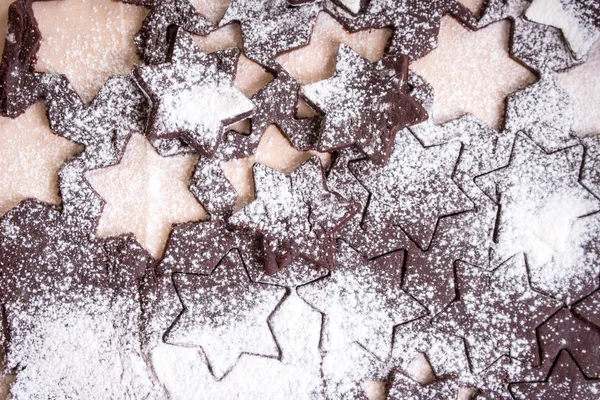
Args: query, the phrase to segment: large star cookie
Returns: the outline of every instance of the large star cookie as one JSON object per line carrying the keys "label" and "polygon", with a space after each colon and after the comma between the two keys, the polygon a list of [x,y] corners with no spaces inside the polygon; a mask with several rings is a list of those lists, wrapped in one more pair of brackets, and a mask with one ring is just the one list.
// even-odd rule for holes
{"label": "large star cookie", "polygon": [[336,60],[336,69],[332,78],[307,85],[302,88],[302,95],[325,115],[317,147],[319,151],[339,150],[352,146],[356,146],[365,153],[378,165],[385,165],[391,151],[396,133],[407,126],[413,125],[426,119],[427,113],[416,100],[406,94],[408,75],[408,58],[403,56],[388,56],[374,64],[363,58],[346,45],[341,45]]}
{"label": "large star cookie", "polygon": [[253,169],[257,199],[230,217],[229,224],[236,228],[252,232],[263,240],[266,273],[274,273],[282,269],[299,257],[315,262],[319,266],[332,268],[335,264],[335,232],[358,211],[358,205],[328,190],[325,184],[322,166],[317,158],[313,157],[304,163],[289,176],[257,163]]}
{"label": "large star cookie", "polygon": [[165,139],[182,137],[203,155],[212,156],[218,147],[226,127],[251,115],[253,108],[252,102],[233,86],[233,79],[230,65],[223,65],[215,54],[207,55],[200,50],[188,34],[180,30],[174,40],[173,48],[167,62],[159,65],[147,65],[139,67],[136,72],[139,83],[152,101],[152,110],[149,128],[149,136],[153,138]]}

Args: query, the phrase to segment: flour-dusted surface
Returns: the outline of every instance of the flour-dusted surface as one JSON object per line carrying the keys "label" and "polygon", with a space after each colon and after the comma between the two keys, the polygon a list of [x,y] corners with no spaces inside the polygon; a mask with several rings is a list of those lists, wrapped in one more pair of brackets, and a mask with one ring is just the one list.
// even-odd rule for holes
{"label": "flour-dusted surface", "polygon": [[[41,179],[27,182],[9,171],[8,180],[18,190],[27,186],[56,190],[52,205],[30,200],[9,205],[0,221],[0,300],[3,312],[2,349],[5,378],[13,398],[276,399],[351,399],[418,398],[497,399],[555,397],[597,399],[599,331],[598,310],[599,145],[594,127],[594,50],[579,58],[562,32],[594,22],[596,5],[577,0],[559,0],[580,25],[530,21],[525,12],[554,3],[525,0],[472,0],[272,1],[259,3],[201,0],[94,2],[83,0],[38,3],[16,0],[10,8],[6,39],[0,71],[0,105],[11,139],[10,151],[0,148],[0,156]],[[398,104],[408,99],[431,117],[390,136],[386,124],[368,126],[368,137],[389,137],[387,147],[349,145],[318,153],[324,121],[348,114],[383,122],[391,117],[379,113],[382,97],[356,95],[353,84],[366,77],[386,89],[385,100]],[[161,138],[152,133],[158,103],[136,71],[166,67],[181,64],[166,98],[174,131]],[[462,111],[440,126],[434,114],[448,85],[459,103],[495,110],[493,125]],[[320,107],[302,94],[312,86],[328,86],[347,54],[345,79],[334,107]],[[28,153],[29,130],[47,132],[62,145]],[[203,149],[187,130],[192,125],[216,147]],[[473,81],[504,89],[475,97]],[[406,66],[427,63],[427,75],[420,77]],[[237,217],[247,212],[256,225],[236,226]],[[371,224],[374,210],[381,220],[402,220],[398,223]],[[465,75],[453,87],[448,77],[458,71]],[[33,159],[43,165],[51,158],[53,168],[33,168]],[[74,151],[52,157],[64,144]],[[446,50],[445,63],[431,62]],[[27,119],[27,128],[9,132]],[[291,216],[303,223],[292,223],[281,216]],[[30,193],[44,201],[41,190]]]}

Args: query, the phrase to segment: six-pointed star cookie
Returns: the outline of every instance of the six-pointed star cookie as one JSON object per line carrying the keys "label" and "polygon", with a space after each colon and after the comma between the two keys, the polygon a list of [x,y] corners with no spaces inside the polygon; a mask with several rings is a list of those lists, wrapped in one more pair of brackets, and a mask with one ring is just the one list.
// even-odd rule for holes
{"label": "six-pointed star cookie", "polygon": [[404,255],[402,251],[397,251],[369,261],[343,242],[338,244],[337,267],[328,276],[298,288],[299,295],[311,305],[324,314],[322,337],[322,345],[327,350],[336,349],[353,342],[358,342],[382,360],[388,359],[391,351],[394,326],[414,319],[422,315],[427,311],[418,302],[401,289],[402,272]]}
{"label": "six-pointed star cookie", "polygon": [[367,160],[356,161],[349,164],[350,169],[371,194],[363,222],[363,226],[399,226],[423,250],[429,248],[439,218],[469,210],[473,204],[452,179],[452,174],[459,155],[460,144],[456,142],[443,145],[424,148],[414,136],[407,132],[402,132],[396,139],[395,144],[387,165],[380,168]]}
{"label": "six-pointed star cookie", "polygon": [[332,268],[335,264],[335,252],[334,233],[350,219],[358,210],[359,205],[329,191],[326,186],[323,169],[318,158],[314,157],[304,163],[288,176],[261,164],[256,164],[253,168],[256,196],[256,200],[231,216],[228,222],[235,228],[254,232],[263,239],[266,272],[272,274],[282,269],[299,257],[315,262],[318,266]]}
{"label": "six-pointed star cookie", "polygon": [[220,26],[239,21],[242,31],[245,53],[248,57],[266,66],[272,66],[276,65],[273,60],[275,55],[308,43],[315,18],[321,7],[318,3],[309,3],[291,7],[287,0],[233,0],[226,13],[219,23]]}
{"label": "six-pointed star cookie", "polygon": [[201,346],[213,375],[220,380],[233,366],[242,353],[248,353],[276,357],[280,354],[268,323],[269,318],[287,292],[285,288],[257,283],[251,281],[237,252],[230,252],[221,262],[210,275],[174,274],[173,279],[184,308],[182,312],[165,335],[165,341],[170,344],[189,346]]}
{"label": "six-pointed star cookie", "polygon": [[478,268],[459,263],[456,272],[457,299],[434,319],[435,326],[447,332],[463,337],[466,342],[469,356],[473,369],[477,372],[492,364],[494,360],[503,355],[507,355],[532,362],[538,353],[538,348],[535,329],[550,315],[560,307],[557,301],[532,290],[529,285],[524,256],[515,256],[491,272],[484,271]]}
{"label": "six-pointed star cookie", "polygon": [[594,290],[598,285],[598,260],[594,256],[598,232],[598,215],[588,215],[600,209],[600,201],[578,182],[583,154],[583,147],[576,146],[548,154],[519,134],[508,166],[477,178],[476,182],[500,207],[495,239],[496,245],[492,255],[492,264],[496,265],[519,252],[525,252],[530,269],[532,286],[571,303]]}
{"label": "six-pointed star cookie", "polygon": [[156,64],[165,62],[169,46],[170,34],[170,28],[176,26],[194,34],[207,34],[213,28],[212,24],[199,13],[189,0],[119,0],[126,3],[130,3],[144,6],[150,10],[134,40],[140,59],[149,64]]}
{"label": "six-pointed star cookie", "polygon": [[336,69],[333,77],[307,85],[302,88],[302,95],[325,114],[317,146],[319,151],[328,151],[344,149],[354,145],[363,151],[378,165],[384,165],[389,157],[396,133],[405,127],[413,125],[426,119],[427,113],[416,100],[407,94],[408,66],[408,58],[404,56],[388,56],[376,63],[372,63],[362,57],[345,44],[340,46],[336,61]]}
{"label": "six-pointed star cookie", "polygon": [[141,66],[136,71],[138,82],[151,99],[152,109],[149,131],[149,137],[161,139],[183,137],[203,155],[211,156],[215,153],[223,135],[225,127],[250,116],[253,109],[253,103],[234,87],[230,66],[223,66],[217,55],[207,55],[200,50],[189,35],[180,30],[174,40],[174,44],[168,62],[162,64]]}
{"label": "six-pointed star cookie", "polygon": [[371,28],[393,27],[393,34],[388,49],[389,54],[402,54],[407,55],[414,59],[423,56],[437,46],[437,40],[442,16],[449,14],[454,16],[464,23],[472,25],[475,21],[470,11],[457,0],[431,0],[427,1],[413,0],[370,0],[364,10],[357,15],[349,15],[346,11],[333,9],[329,6],[330,12],[338,18],[348,30],[353,31]]}
{"label": "six-pointed star cookie", "polygon": [[533,400],[537,399],[552,400],[566,399],[573,400],[588,400],[597,399],[600,392],[600,380],[594,379],[589,380],[584,377],[579,368],[571,356],[567,351],[563,350],[557,358],[554,365],[545,381],[527,382],[517,383],[510,386],[510,390],[516,400]]}

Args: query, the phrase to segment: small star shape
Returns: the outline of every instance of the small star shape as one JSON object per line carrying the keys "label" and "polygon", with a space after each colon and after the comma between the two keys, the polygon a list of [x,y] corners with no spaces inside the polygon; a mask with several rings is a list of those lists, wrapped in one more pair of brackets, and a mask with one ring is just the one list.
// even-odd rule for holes
{"label": "small star shape", "polygon": [[254,104],[233,86],[233,77],[235,70],[235,60],[230,60],[225,64],[214,54],[208,55],[202,52],[194,42],[190,35],[180,30],[175,38],[171,55],[165,64],[140,66],[135,72],[142,88],[149,96],[152,102],[152,111],[149,126],[149,137],[156,139],[169,139],[182,137],[200,153],[210,157],[215,153],[221,141],[226,126],[242,120],[251,115]]}
{"label": "small star shape", "polygon": [[190,0],[119,0],[126,3],[141,5],[150,10],[143,22],[141,28],[134,38],[134,42],[141,60],[148,64],[155,64],[164,63],[167,59],[169,46],[169,42],[171,38],[169,28],[176,26],[188,32],[199,35],[204,35],[209,33],[213,28],[213,24],[198,12]]}
{"label": "small star shape", "polygon": [[236,229],[250,231],[262,237],[264,243],[265,269],[267,273],[274,273],[282,269],[299,257],[312,261],[322,267],[334,268],[335,262],[335,232],[349,220],[358,210],[358,205],[343,198],[327,189],[323,169],[317,158],[313,157],[305,162],[288,176],[282,173],[260,164],[255,164],[253,169],[256,198],[253,202],[231,216],[227,222]]}
{"label": "small star shape", "polygon": [[242,353],[258,354],[271,357],[278,357],[279,350],[268,323],[269,318],[287,292],[285,288],[252,282],[249,277],[237,252],[230,252],[213,271],[210,275],[182,274],[174,274],[173,279],[183,305],[184,309],[165,335],[165,342],[181,346],[201,346],[213,375],[218,379],[223,378],[232,368]]}
{"label": "small star shape", "polygon": [[374,226],[382,228],[398,226],[423,250],[427,249],[431,243],[439,218],[466,211],[472,208],[472,203],[452,179],[452,174],[459,155],[460,144],[455,142],[443,145],[424,148],[413,135],[403,131],[396,139],[395,145],[387,164],[382,167],[374,166],[369,160],[361,160],[349,163],[349,168],[359,181],[371,194],[362,224],[366,227]]}
{"label": "small star shape", "polygon": [[503,117],[505,97],[512,92],[534,81],[535,77],[529,70],[510,58],[507,51],[510,34],[510,25],[508,21],[498,22],[476,31],[471,31],[452,18],[448,16],[442,19],[440,34],[440,42],[437,48],[426,56],[415,61],[411,66],[411,70],[421,76],[432,85],[435,91],[433,114],[435,121],[441,123],[471,113],[496,129],[500,128]]}
{"label": "small star shape", "polygon": [[434,318],[434,326],[446,332],[462,337],[466,342],[470,361],[475,371],[480,371],[490,365],[500,356],[509,355],[515,358],[533,362],[538,350],[535,328],[561,307],[557,301],[532,290],[529,285],[526,265],[522,256],[516,256],[494,270],[489,272],[460,263],[456,270],[457,299],[447,308]]}
{"label": "small star shape", "polygon": [[309,304],[324,314],[322,341],[325,350],[340,348],[350,343],[357,342],[382,360],[387,360],[391,354],[393,331],[394,326],[422,316],[426,311],[416,300],[399,288],[402,278],[403,252],[397,251],[372,260],[366,259],[344,242],[340,242],[338,249],[337,266],[328,276],[298,288],[298,294]]}
{"label": "small star shape", "polygon": [[99,236],[111,236],[121,233],[134,232],[141,244],[155,257],[159,257],[162,253],[173,223],[202,219],[206,217],[205,211],[188,189],[189,181],[197,157],[192,155],[168,157],[161,157],[144,137],[135,134],[130,140],[120,164],[88,172],[86,176],[91,185],[106,202],[97,230]]}
{"label": "small star shape", "polygon": [[566,351],[561,351],[545,381],[540,381],[517,383],[510,385],[510,390],[515,399],[520,400],[549,399],[589,400],[598,398],[600,391],[600,380],[594,379],[589,380],[585,378],[570,354]]}
{"label": "small star shape", "polygon": [[287,0],[267,0],[263,1],[247,0],[234,0],[219,23],[220,27],[233,22],[239,22],[242,29],[245,53],[247,57],[270,68],[276,65],[274,58],[279,53],[304,45],[308,43],[313,25],[316,17],[321,8],[318,2],[291,6]]}
{"label": "small star shape", "polygon": [[440,21],[444,15],[451,14],[463,22],[470,25],[475,23],[472,13],[457,0],[433,0],[425,2],[418,0],[399,1],[377,0],[370,0],[358,15],[349,14],[344,10],[337,9],[333,1],[334,7],[329,6],[329,11],[346,26],[352,31],[374,28],[392,27],[393,33],[389,47],[389,54],[401,54],[409,56],[414,59],[421,57],[426,54],[437,46],[437,40],[440,28]]}
{"label": "small star shape", "polygon": [[362,57],[348,46],[343,44],[339,49],[336,61],[336,69],[332,78],[306,85],[302,89],[302,95],[324,113],[324,121],[317,146],[318,151],[340,150],[355,145],[379,165],[384,165],[388,159],[395,136],[399,130],[422,121],[427,118],[426,112],[415,99],[406,94],[407,89],[408,59],[403,56],[388,56],[376,63],[372,63]]}

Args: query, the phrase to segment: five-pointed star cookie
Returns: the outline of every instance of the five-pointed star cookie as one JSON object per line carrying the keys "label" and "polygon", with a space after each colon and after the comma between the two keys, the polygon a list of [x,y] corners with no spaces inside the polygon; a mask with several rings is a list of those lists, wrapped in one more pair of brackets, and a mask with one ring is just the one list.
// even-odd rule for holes
{"label": "five-pointed star cookie", "polygon": [[349,220],[358,210],[358,204],[347,200],[327,189],[323,169],[318,158],[313,157],[296,169],[289,176],[260,164],[255,164],[253,169],[255,185],[256,199],[246,207],[232,215],[227,222],[235,228],[251,232],[262,238],[266,272],[272,274],[282,269],[299,257],[312,261],[322,267],[334,268],[335,262],[335,232]]}
{"label": "five-pointed star cookie", "polygon": [[540,381],[517,383],[511,385],[510,390],[516,400],[532,400],[536,399],[553,400],[565,399],[574,400],[588,400],[597,399],[600,392],[600,380],[594,379],[586,379],[568,351],[563,350],[558,356],[554,364],[545,381]]}
{"label": "five-pointed star cookie", "polygon": [[275,55],[308,43],[315,19],[321,7],[317,2],[291,6],[287,0],[266,0],[262,1],[248,0],[233,0],[219,24],[221,26],[234,22],[239,22],[241,26],[245,50],[245,54],[251,59],[269,67],[276,65],[274,61]]}
{"label": "five-pointed star cookie", "polygon": [[162,64],[141,66],[136,71],[138,82],[152,101],[152,109],[148,135],[152,138],[175,138],[182,137],[203,155],[212,156],[217,149],[224,133],[225,127],[246,118],[251,115],[253,108],[252,102],[233,86],[231,65],[224,65],[215,54],[208,55],[202,52],[187,33],[178,30],[168,62]]}
{"label": "five-pointed star cookie", "polygon": [[298,293],[305,301],[324,314],[322,337],[322,344],[325,350],[336,349],[353,342],[358,342],[382,360],[388,359],[391,351],[394,326],[414,319],[424,314],[425,310],[418,302],[400,288],[404,255],[402,251],[397,251],[372,260],[366,259],[344,242],[339,243],[337,257],[337,267],[327,276],[299,288]]}
{"label": "five-pointed star cookie", "polygon": [[590,214],[600,209],[600,201],[578,182],[584,148],[576,146],[548,154],[522,136],[518,135],[509,164],[505,167],[477,178],[476,182],[500,207],[495,236],[496,245],[492,254],[492,264],[496,265],[519,252],[525,253],[530,271],[532,284],[535,288],[569,302],[574,302],[595,289],[598,284],[598,279],[597,242],[599,216]]}
{"label": "five-pointed star cookie", "polygon": [[552,362],[558,355],[561,349],[567,349],[578,364],[585,376],[589,378],[596,378],[600,377],[600,330],[596,327],[585,322],[576,316],[568,309],[564,308],[553,316],[538,328],[538,334],[541,351],[541,362],[545,367],[549,368]]}
{"label": "five-pointed star cookie", "polygon": [[286,288],[251,282],[241,260],[236,252],[231,252],[221,262],[210,275],[182,274],[174,274],[173,279],[184,308],[184,310],[165,335],[165,341],[171,344],[187,346],[201,346],[213,374],[218,380],[229,372],[242,353],[249,353],[275,357],[279,356],[279,350],[267,321],[286,293]]}
{"label": "five-pointed star cookie", "polygon": [[453,143],[425,148],[419,142],[410,132],[402,132],[397,137],[388,162],[385,166],[380,167],[367,160],[362,160],[350,163],[350,169],[361,183],[367,188],[371,195],[362,224],[366,226],[398,226],[423,250],[428,248],[433,237],[439,218],[469,210],[473,206],[468,197],[463,193],[451,178],[459,155],[460,143]]}
{"label": "five-pointed star cookie", "polygon": [[333,77],[307,85],[302,88],[302,95],[325,115],[317,147],[319,151],[331,151],[356,146],[366,154],[378,165],[385,165],[391,151],[396,133],[407,126],[413,125],[426,119],[427,113],[418,102],[407,94],[408,58],[404,56],[388,56],[376,63],[372,63],[362,57],[347,45],[340,45],[336,61],[336,69]]}
{"label": "five-pointed star cookie", "polygon": [[449,307],[436,316],[433,324],[440,329],[463,338],[466,342],[470,361],[473,369],[477,372],[492,364],[494,360],[503,355],[509,355],[516,358],[534,362],[538,350],[535,329],[550,315],[560,307],[557,301],[532,290],[529,285],[524,256],[515,256],[490,273],[475,267],[471,267],[461,263],[457,266],[456,274],[457,298]]}

